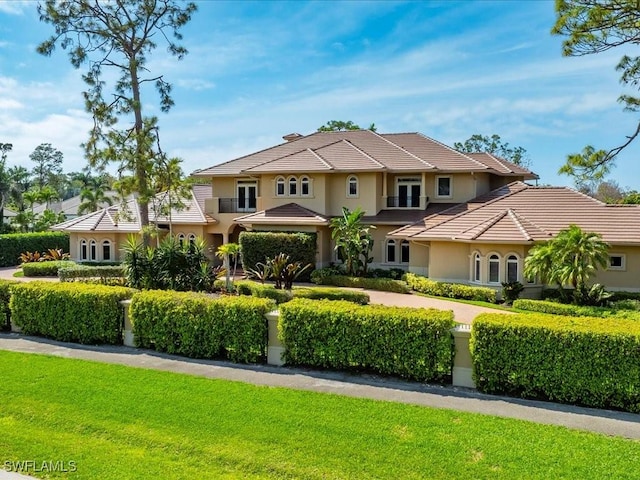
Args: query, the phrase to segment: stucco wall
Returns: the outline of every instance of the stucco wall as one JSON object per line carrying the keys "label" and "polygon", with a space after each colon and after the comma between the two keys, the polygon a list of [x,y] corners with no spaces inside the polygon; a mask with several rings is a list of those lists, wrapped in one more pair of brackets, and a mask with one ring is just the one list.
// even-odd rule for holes
{"label": "stucco wall", "polygon": [[374,215],[377,213],[378,195],[376,188],[378,184],[376,173],[359,173],[355,174],[358,179],[358,197],[347,197],[347,178],[352,174],[345,174],[339,173],[327,176],[326,188],[325,193],[327,201],[327,209],[326,214],[332,216],[341,215],[343,206],[353,210],[359,207],[365,211],[367,215]]}
{"label": "stucco wall", "polygon": [[609,251],[609,255],[624,255],[625,263],[623,270],[615,270],[611,269],[605,270],[601,270],[589,281],[592,283],[599,283],[604,285],[608,290],[640,291],[640,247],[623,247],[613,245]]}

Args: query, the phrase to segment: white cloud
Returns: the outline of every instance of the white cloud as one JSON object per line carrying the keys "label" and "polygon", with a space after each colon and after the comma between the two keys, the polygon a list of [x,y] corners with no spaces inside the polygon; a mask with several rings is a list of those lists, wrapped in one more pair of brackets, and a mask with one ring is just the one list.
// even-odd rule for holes
{"label": "white cloud", "polygon": [[178,86],[186,89],[198,91],[207,90],[215,88],[215,83],[202,79],[195,78],[191,79],[180,79],[176,82]]}
{"label": "white cloud", "polygon": [[28,0],[2,0],[0,3],[0,12],[13,15],[20,15],[24,14],[25,10],[33,7],[33,2]]}

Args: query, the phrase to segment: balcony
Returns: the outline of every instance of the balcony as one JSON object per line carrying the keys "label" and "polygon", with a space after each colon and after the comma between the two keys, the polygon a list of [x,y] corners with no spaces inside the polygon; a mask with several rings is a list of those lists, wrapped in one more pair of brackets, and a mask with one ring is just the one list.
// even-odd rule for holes
{"label": "balcony", "polygon": [[[399,197],[387,197],[387,208],[420,208],[420,196],[401,196]],[[428,197],[426,198],[427,202],[428,202]]]}
{"label": "balcony", "polygon": [[256,211],[257,204],[257,200],[254,196],[249,198],[218,198],[218,213],[248,213]]}

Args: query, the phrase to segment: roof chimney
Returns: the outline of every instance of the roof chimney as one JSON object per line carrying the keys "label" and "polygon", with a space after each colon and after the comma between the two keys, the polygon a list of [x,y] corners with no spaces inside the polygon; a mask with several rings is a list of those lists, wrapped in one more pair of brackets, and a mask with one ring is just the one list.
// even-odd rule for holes
{"label": "roof chimney", "polygon": [[281,137],[288,142],[291,142],[303,137],[304,136],[298,133],[291,133]]}

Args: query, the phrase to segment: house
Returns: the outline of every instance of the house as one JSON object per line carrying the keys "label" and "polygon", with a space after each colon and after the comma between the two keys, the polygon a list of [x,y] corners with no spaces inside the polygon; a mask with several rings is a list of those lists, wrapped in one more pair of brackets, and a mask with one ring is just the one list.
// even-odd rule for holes
{"label": "house", "polygon": [[[130,234],[140,234],[141,228],[139,205],[136,198],[132,198],[123,205],[108,206],[98,211],[68,220],[52,227],[52,230],[68,232],[70,236],[70,253],[73,260],[84,261],[114,262],[123,260],[122,247]],[[210,225],[215,224],[216,220],[204,212],[205,201],[211,197],[211,189],[209,185],[193,185],[190,198],[182,199],[183,209],[172,208],[170,213],[156,213],[154,206],[163,201],[163,193],[155,198],[159,201],[149,203],[149,211],[150,223],[157,226],[161,236],[171,231],[182,242],[193,241],[198,237],[208,239],[207,229]],[[209,247],[206,252],[212,257],[212,251]]]}
{"label": "house", "polygon": [[[57,213],[63,213],[67,220],[78,217],[78,212],[80,205],[84,202],[80,195],[76,195],[65,200],[52,202],[49,205],[45,204],[35,204],[31,210],[37,215],[41,215],[47,209]],[[116,203],[118,196],[117,192],[110,191],[105,193],[108,198],[112,199],[112,203]],[[106,202],[99,202],[101,207],[104,208],[110,205]]]}
{"label": "house", "polygon": [[463,154],[419,133],[381,134],[367,130],[333,132],[317,132],[306,136],[291,134],[284,137],[285,143],[214,166],[196,171],[191,175],[211,181],[213,197],[205,202],[205,211],[218,221],[207,230],[213,235],[213,245],[236,241],[240,232],[246,230],[263,231],[267,230],[316,232],[318,240],[317,267],[326,266],[337,260],[330,236],[329,222],[331,218],[342,214],[342,206],[352,210],[360,206],[366,213],[365,222],[374,226],[374,267],[408,267],[411,262],[418,264],[428,259],[423,246],[402,240],[387,239],[387,235],[394,230],[515,181],[533,180],[539,178],[530,171],[488,154]]}
{"label": "house", "polygon": [[567,187],[536,187],[517,181],[391,232],[388,237],[398,242],[408,242],[425,252],[424,257],[418,261],[411,260],[409,269],[441,281],[473,284],[498,288],[502,282],[520,281],[525,287],[524,296],[538,297],[542,288],[535,278],[525,278],[523,274],[524,261],[530,249],[537,243],[551,239],[561,230],[574,223],[587,232],[598,232],[610,246],[608,268],[597,272],[591,281],[605,285],[611,290],[640,291],[640,205],[609,205]]}

